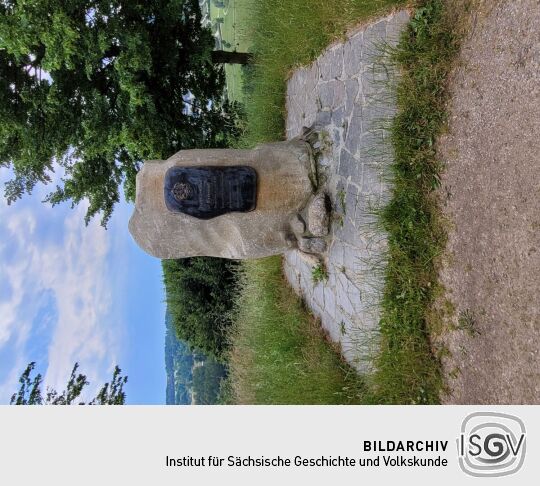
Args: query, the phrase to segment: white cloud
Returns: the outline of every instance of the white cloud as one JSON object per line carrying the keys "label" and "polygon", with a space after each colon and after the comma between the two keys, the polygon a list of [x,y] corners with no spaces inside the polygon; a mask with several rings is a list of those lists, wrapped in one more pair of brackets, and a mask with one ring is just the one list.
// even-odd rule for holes
{"label": "white cloud", "polygon": [[17,387],[17,379],[28,362],[37,358],[28,354],[28,349],[37,331],[36,319],[42,317],[44,293],[53,293],[55,309],[45,309],[49,315],[54,310],[54,318],[45,343],[48,347],[48,363],[37,363],[46,366],[45,383],[62,390],[74,363],[79,361],[81,370],[95,387],[110,379],[111,373],[120,351],[120,335],[123,330],[115,318],[115,303],[112,298],[115,276],[111,276],[111,260],[116,250],[111,242],[115,237],[114,232],[104,230],[95,219],[86,228],[83,219],[86,208],[83,204],[73,210],[63,206],[50,211],[40,203],[37,194],[29,200],[9,206],[0,203],[0,232],[2,236],[0,247],[0,289],[6,289],[0,295],[0,363],[6,366],[1,354],[14,353],[15,357],[10,363],[9,370],[1,370],[0,403],[5,403]]}
{"label": "white cloud", "polygon": [[[4,282],[4,286],[10,290],[10,296],[5,300],[0,294],[0,349],[11,337],[15,329],[21,324],[18,318],[25,305],[24,298],[24,276],[27,272],[29,266],[27,260],[21,259],[8,264],[3,265],[0,261],[0,273]],[[0,208],[0,214],[2,229],[2,233],[4,236],[4,243],[1,254],[5,253],[6,243],[10,238],[17,247],[21,247],[25,245],[27,240],[24,235],[31,236],[35,228],[35,220],[28,210],[24,210],[13,214],[12,217],[7,217],[8,208]],[[24,325],[17,329],[18,334],[22,334],[23,328],[26,329]],[[12,253],[5,256],[13,258]]]}
{"label": "white cloud", "polygon": [[26,367],[28,363],[25,359],[23,355],[18,355],[13,363],[8,375],[4,381],[0,385],[0,404],[9,403],[11,396],[19,389],[18,383],[18,379],[21,373]]}
{"label": "white cloud", "polygon": [[65,383],[66,371],[70,370],[75,361],[80,361],[82,371],[86,373],[93,384],[100,380],[98,369],[104,365],[110,368],[115,360],[115,344],[107,326],[111,324],[108,318],[112,305],[111,295],[112,289],[107,274],[108,266],[109,238],[105,230],[94,220],[85,228],[82,222],[85,208],[80,208],[65,221],[65,246],[56,250],[53,255],[46,255],[41,266],[44,270],[44,286],[53,289],[56,296],[58,312],[58,323],[49,348],[49,366],[46,377],[46,382],[59,388]]}

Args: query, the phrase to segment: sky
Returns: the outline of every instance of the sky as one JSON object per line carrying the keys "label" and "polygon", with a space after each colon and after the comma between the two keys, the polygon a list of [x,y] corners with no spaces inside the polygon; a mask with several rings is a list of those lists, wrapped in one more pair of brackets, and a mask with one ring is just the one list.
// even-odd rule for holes
{"label": "sky", "polygon": [[115,365],[119,365],[128,377],[126,391],[128,404],[164,404],[166,381],[164,360],[165,310],[160,261],[144,253],[131,238],[127,226],[133,205],[124,201],[117,205],[106,230],[101,225],[98,217],[85,226],[86,203],[73,208],[68,203],[53,207],[41,202],[60,179],[62,173],[57,169],[51,185],[37,187],[32,194],[8,206],[3,196],[3,183],[12,177],[9,169],[0,167],[0,404],[9,403],[10,397],[18,388],[18,378],[29,362],[36,361],[36,369],[44,376],[44,384],[63,390],[75,362],[79,362],[81,371],[91,381],[84,396],[91,399],[100,387],[111,378]]}

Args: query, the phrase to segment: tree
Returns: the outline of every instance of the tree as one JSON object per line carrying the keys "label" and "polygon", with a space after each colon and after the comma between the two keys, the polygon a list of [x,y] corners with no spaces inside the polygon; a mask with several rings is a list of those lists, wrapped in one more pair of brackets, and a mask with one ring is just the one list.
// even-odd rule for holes
{"label": "tree", "polygon": [[90,202],[85,221],[99,213],[102,217],[102,224],[106,224],[120,195],[122,184],[127,198],[134,199],[136,174],[143,159],[166,158],[181,149],[226,146],[238,133],[238,107],[223,100],[224,74],[219,63],[247,61],[238,53],[213,52],[215,41],[209,28],[202,28],[199,0],[4,0],[0,5],[0,166],[12,167],[15,177],[6,184],[5,195],[10,204],[32,190],[38,182],[50,183],[50,172],[56,162],[65,168],[64,181],[45,199],[54,205],[66,201],[76,204],[85,199]]}
{"label": "tree", "polygon": [[234,261],[215,258],[204,258],[198,257],[189,259],[163,260],[162,263],[167,305],[177,336],[188,343],[193,350],[198,350],[216,357],[221,358],[227,346],[227,332],[232,322],[231,315],[237,290],[237,271],[238,263]]}
{"label": "tree", "polygon": [[[72,371],[65,390],[60,393],[48,386],[45,397],[43,397],[41,388],[42,384],[42,375],[38,374],[32,378],[32,373],[35,367],[35,362],[31,362],[22,374],[19,380],[20,388],[18,392],[12,395],[10,405],[66,405],[77,404],[84,405],[84,402],[77,402],[83,390],[89,383],[85,375],[77,373],[79,364],[75,364]],[[126,396],[123,388],[128,380],[127,376],[122,376],[120,368],[116,365],[111,382],[106,382],[95,397],[87,404],[92,405],[121,405],[125,403]]]}
{"label": "tree", "polygon": [[193,397],[197,405],[210,405],[218,403],[222,383],[227,375],[227,371],[225,367],[213,358],[209,357],[198,366],[193,369]]}
{"label": "tree", "polygon": [[219,64],[236,64],[247,65],[252,63],[253,59],[252,54],[243,52],[231,51],[215,50],[217,51],[212,51],[211,56],[214,63]]}

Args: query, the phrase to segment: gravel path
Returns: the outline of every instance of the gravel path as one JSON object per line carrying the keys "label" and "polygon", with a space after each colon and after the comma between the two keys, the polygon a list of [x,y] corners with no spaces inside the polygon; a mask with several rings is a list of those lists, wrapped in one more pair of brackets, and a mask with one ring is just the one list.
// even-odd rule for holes
{"label": "gravel path", "polygon": [[444,399],[447,403],[481,404],[540,403],[540,48],[540,0],[504,0],[478,23],[463,47],[459,66],[452,81],[451,119],[449,132],[440,143],[440,152],[447,168],[442,181],[444,209],[452,224],[448,245],[448,256],[440,277],[454,310],[453,325],[462,329],[447,332],[442,340],[452,355],[444,359],[444,368],[450,392]]}
{"label": "gravel path", "polygon": [[401,31],[408,21],[408,12],[402,11],[365,26],[351,35],[346,42],[331,46],[312,66],[295,71],[288,84],[287,110],[287,135],[289,139],[298,136],[304,127],[310,127],[315,123],[325,127],[330,143],[327,154],[320,162],[327,180],[326,189],[331,199],[334,215],[331,231],[332,241],[326,260],[328,281],[315,283],[312,277],[314,262],[298,251],[289,251],[285,259],[285,272],[289,281],[311,309],[321,320],[331,339],[340,343],[344,357],[359,370],[366,371],[374,332],[378,329],[378,291],[381,285],[371,267],[380,261],[385,244],[384,236],[374,230],[371,209],[381,203],[390,191],[382,176],[388,162],[384,122],[393,116],[394,110],[391,92],[392,74],[380,59],[380,48],[382,44],[396,45]]}

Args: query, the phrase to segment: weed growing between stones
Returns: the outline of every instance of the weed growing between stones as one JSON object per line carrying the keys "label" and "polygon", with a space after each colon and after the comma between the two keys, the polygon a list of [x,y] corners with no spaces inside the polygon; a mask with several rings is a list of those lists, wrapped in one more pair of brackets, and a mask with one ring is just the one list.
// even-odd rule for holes
{"label": "weed growing between stones", "polygon": [[457,329],[465,332],[471,337],[476,337],[480,335],[480,331],[477,328],[477,324],[476,319],[473,313],[468,309],[467,309],[459,313],[458,320],[458,324]]}
{"label": "weed growing between stones", "polygon": [[339,190],[337,195],[338,197],[339,204],[342,211],[343,215],[346,215],[346,194],[344,190],[342,189],[340,190]]}
{"label": "weed growing between stones", "polygon": [[319,283],[326,282],[328,279],[328,272],[326,266],[322,263],[320,263],[312,268],[312,278],[315,285]]}

